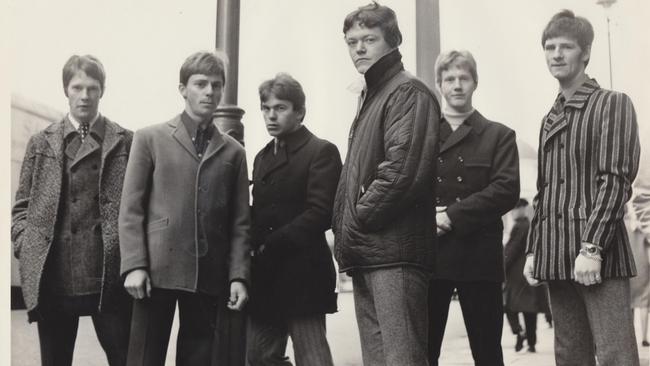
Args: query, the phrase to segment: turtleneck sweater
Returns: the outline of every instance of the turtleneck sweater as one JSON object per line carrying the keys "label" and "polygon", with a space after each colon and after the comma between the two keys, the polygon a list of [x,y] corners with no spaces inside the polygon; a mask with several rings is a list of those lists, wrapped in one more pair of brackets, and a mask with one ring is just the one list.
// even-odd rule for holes
{"label": "turtleneck sweater", "polygon": [[473,108],[466,112],[459,112],[450,108],[446,105],[443,110],[443,115],[445,119],[450,125],[453,132],[473,113],[475,109]]}

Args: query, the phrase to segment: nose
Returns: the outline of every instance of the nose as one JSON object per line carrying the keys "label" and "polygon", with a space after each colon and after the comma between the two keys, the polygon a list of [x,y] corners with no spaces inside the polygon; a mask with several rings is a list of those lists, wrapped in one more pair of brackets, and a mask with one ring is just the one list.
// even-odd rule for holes
{"label": "nose", "polygon": [[275,109],[271,108],[270,108],[267,113],[268,118],[275,121],[276,115],[277,117]]}
{"label": "nose", "polygon": [[80,95],[81,99],[85,100],[88,99],[89,94],[87,89],[85,88],[81,88]]}
{"label": "nose", "polygon": [[459,89],[461,88],[461,84],[460,79],[455,79],[454,83],[453,84],[454,89]]}
{"label": "nose", "polygon": [[559,46],[558,48],[555,49],[553,53],[553,58],[558,60],[563,58],[563,53]]}
{"label": "nose", "polygon": [[366,51],[365,43],[362,41],[358,41],[356,45],[355,50],[357,54],[364,54]]}
{"label": "nose", "polygon": [[216,89],[210,84],[209,83],[206,87],[205,92],[206,90],[206,94],[210,96],[211,95],[214,93],[214,89]]}

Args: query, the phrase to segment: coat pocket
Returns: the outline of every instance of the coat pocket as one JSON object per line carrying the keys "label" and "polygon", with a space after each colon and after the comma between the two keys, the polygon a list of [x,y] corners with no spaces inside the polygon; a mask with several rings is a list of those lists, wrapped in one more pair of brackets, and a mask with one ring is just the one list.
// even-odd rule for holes
{"label": "coat pocket", "polygon": [[167,227],[168,227],[169,222],[169,218],[164,218],[156,220],[155,220],[147,224],[147,233],[151,232],[161,230]]}

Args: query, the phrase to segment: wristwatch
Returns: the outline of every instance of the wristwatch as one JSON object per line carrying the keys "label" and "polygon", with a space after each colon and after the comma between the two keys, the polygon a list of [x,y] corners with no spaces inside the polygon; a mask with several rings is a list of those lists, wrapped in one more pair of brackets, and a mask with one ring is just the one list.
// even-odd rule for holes
{"label": "wristwatch", "polygon": [[588,243],[584,244],[583,243],[583,248],[588,255],[595,256],[600,255],[600,247],[596,245]]}

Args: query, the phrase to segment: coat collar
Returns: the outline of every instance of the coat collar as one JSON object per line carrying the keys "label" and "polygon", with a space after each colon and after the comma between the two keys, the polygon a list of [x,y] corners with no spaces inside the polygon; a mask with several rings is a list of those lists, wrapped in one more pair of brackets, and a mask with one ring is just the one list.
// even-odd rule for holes
{"label": "coat collar", "polygon": [[206,149],[203,159],[199,158],[193,143],[185,125],[182,122],[181,113],[167,123],[171,130],[170,132],[173,137],[184,149],[190,155],[198,162],[202,162],[209,159],[222,148],[225,143],[225,140],[219,130],[215,128],[214,133]]}
{"label": "coat collar", "polygon": [[403,64],[401,61],[402,56],[397,48],[381,58],[365,72],[364,77],[369,95],[381,87],[385,82],[389,80],[399,72],[404,70]]}
{"label": "coat collar", "polygon": [[570,100],[565,101],[563,107],[559,101],[563,98],[561,93],[559,93],[550,112],[547,115],[543,122],[542,130],[542,147],[555,135],[560,131],[566,128],[570,122],[567,118],[565,112],[566,108],[582,109],[585,107],[588,100],[591,95],[600,88],[600,87],[596,80],[588,77],[584,82],[569,99]]}
{"label": "coat collar", "polygon": [[[105,117],[101,116],[101,121],[103,125],[103,138],[101,139],[102,155],[102,160],[117,147],[122,140],[126,131],[125,129]],[[63,163],[64,132],[66,120],[65,118],[58,122],[51,124],[44,131],[45,137],[51,149],[62,165]],[[96,132],[100,132],[98,129]]]}
{"label": "coat collar", "polygon": [[[467,137],[470,132],[472,132],[477,135],[481,135],[489,122],[476,110],[454,131],[450,135],[440,148],[440,154],[458,144]],[[441,119],[441,123],[445,121],[443,116]]]}
{"label": "coat collar", "polygon": [[[265,177],[273,171],[289,163],[290,156],[307,143],[313,135],[304,125],[300,129],[284,137],[285,149],[280,150],[271,164],[263,164],[261,167],[261,173],[262,177]],[[262,162],[265,156],[272,155],[274,147],[274,140],[272,140],[264,147],[262,154]]]}

